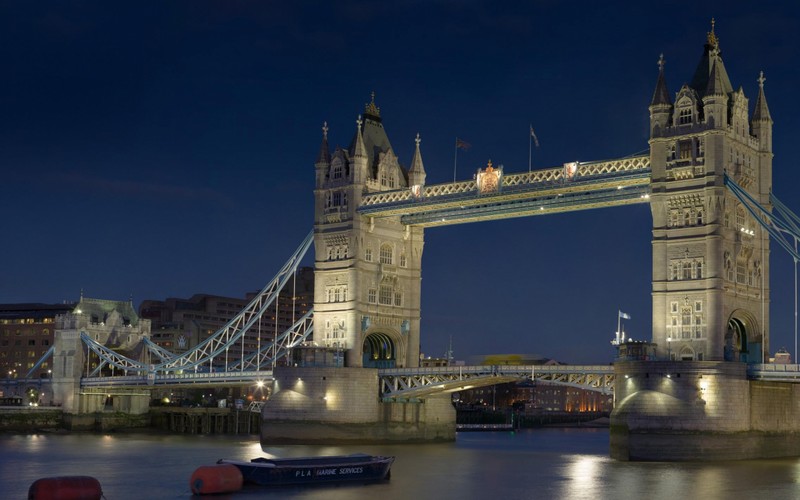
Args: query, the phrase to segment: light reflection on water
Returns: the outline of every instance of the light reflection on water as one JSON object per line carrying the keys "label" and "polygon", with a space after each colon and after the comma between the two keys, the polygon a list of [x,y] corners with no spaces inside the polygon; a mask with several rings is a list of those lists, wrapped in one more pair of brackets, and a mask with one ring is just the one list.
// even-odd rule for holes
{"label": "light reflection on water", "polygon": [[615,499],[640,498],[674,500],[741,498],[800,498],[800,459],[704,463],[652,463],[618,462],[608,458],[608,431],[595,429],[546,429],[513,433],[460,433],[456,443],[421,445],[323,446],[270,446],[263,450],[256,438],[236,436],[172,436],[72,434],[68,435],[0,436],[0,482],[3,498],[25,498],[30,484],[38,478],[65,475],[88,475],[98,478],[108,500],[190,498],[189,477],[198,466],[213,464],[218,458],[249,459],[258,456],[301,456],[345,454],[359,452],[397,456],[390,482],[370,485],[346,485],[305,488],[249,489],[235,494],[212,497],[218,499],[283,498],[366,499],[462,499],[481,498],[510,500],[535,498],[576,499]]}

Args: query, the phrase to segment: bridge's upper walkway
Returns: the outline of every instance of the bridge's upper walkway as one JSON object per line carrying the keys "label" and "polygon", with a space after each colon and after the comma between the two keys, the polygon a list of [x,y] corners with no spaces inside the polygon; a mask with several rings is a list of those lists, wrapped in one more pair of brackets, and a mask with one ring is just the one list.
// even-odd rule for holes
{"label": "bridge's upper walkway", "polygon": [[568,163],[561,167],[543,169],[522,173],[504,175],[501,170],[494,170],[496,181],[484,186],[479,176],[487,174],[482,170],[473,180],[425,186],[416,193],[412,188],[365,195],[358,210],[360,214],[376,217],[399,216],[403,224],[427,227],[570,211],[649,202],[650,184],[650,155],[639,155],[613,160]]}

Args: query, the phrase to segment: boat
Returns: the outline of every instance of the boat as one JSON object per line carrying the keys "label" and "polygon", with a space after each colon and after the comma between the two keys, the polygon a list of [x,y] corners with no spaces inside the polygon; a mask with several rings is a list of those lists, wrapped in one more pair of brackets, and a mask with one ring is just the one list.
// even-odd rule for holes
{"label": "boat", "polygon": [[255,458],[249,461],[221,459],[216,463],[234,465],[240,470],[245,483],[267,486],[345,482],[372,482],[390,479],[390,468],[395,458],[394,456],[376,456],[365,454],[350,454],[352,455],[290,458]]}

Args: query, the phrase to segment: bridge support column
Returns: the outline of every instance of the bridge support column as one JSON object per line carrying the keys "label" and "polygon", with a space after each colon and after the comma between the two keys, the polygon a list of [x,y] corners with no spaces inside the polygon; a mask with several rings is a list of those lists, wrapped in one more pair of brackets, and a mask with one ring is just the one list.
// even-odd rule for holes
{"label": "bridge support column", "polygon": [[275,383],[272,397],[265,403],[262,413],[261,439],[263,444],[298,443],[349,443],[454,441],[456,413],[449,397],[441,396],[406,402],[380,402],[378,395],[379,380],[376,369],[352,368],[285,367],[274,370]]}
{"label": "bridge support column", "polygon": [[53,403],[61,406],[64,413],[79,413],[79,399],[81,371],[84,364],[84,353],[79,330],[55,330],[52,378]]}
{"label": "bridge support column", "polygon": [[800,456],[800,423],[793,416],[800,408],[800,384],[746,380],[746,364],[737,362],[693,361],[627,361],[615,363],[615,407],[611,415],[610,456],[618,460],[665,461],[698,460],[728,460]]}

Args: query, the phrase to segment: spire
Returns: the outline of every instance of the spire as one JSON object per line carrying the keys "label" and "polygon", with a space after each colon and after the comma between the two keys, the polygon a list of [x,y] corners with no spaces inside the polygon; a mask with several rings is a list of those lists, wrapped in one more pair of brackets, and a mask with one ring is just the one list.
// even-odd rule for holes
{"label": "spire", "polygon": [[713,84],[716,90],[722,90],[721,94],[730,94],[733,89],[722,60],[719,44],[719,39],[714,31],[715,25],[714,19],[711,20],[711,31],[707,33],[707,38],[703,55],[696,69],[690,85],[698,94],[701,98],[705,96],[707,89],[711,88],[712,72],[716,67],[717,74],[713,77],[719,80]]}
{"label": "spire", "polygon": [[355,142],[351,153],[353,157],[367,157],[367,151],[364,142],[361,129],[363,121],[361,115],[359,115],[357,121],[357,129],[356,133]]}
{"label": "spire", "polygon": [[318,156],[316,162],[317,165],[326,165],[330,164],[330,154],[327,137],[328,130],[327,122],[324,122],[322,129],[323,133],[323,137]]}
{"label": "spire", "polygon": [[375,101],[375,93],[373,90],[371,93],[371,102],[365,105],[365,110],[364,115],[365,119],[370,119],[379,122],[381,121],[380,114],[380,108],[376,106]]}
{"label": "spire", "polygon": [[754,110],[751,121],[753,122],[762,121],[772,121],[764,92],[764,83],[766,80],[761,70],[758,80],[759,86],[759,90]]}
{"label": "spire", "polygon": [[664,68],[665,62],[663,52],[660,56],[658,63],[659,69],[659,74],[656,87],[654,93],[650,106],[663,104],[666,105],[672,105],[671,100],[666,84],[664,74]]}
{"label": "spire", "polygon": [[426,174],[424,168],[420,150],[420,144],[421,140],[418,132],[415,139],[416,146],[414,154],[412,158],[411,165],[409,172],[409,183],[412,187],[416,185],[421,186],[425,184]]}

